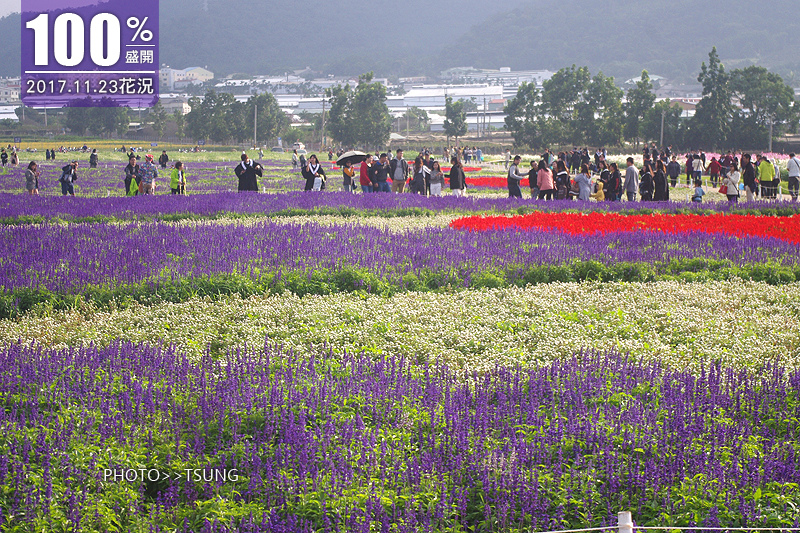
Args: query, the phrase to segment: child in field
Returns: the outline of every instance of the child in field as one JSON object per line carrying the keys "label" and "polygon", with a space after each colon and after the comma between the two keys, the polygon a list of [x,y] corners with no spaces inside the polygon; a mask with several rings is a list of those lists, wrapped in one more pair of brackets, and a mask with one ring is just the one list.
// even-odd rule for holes
{"label": "child in field", "polygon": [[694,183],[695,188],[694,193],[692,199],[693,202],[700,203],[702,202],[702,198],[705,194],[704,190],[702,187],[702,182],[700,179],[696,179]]}

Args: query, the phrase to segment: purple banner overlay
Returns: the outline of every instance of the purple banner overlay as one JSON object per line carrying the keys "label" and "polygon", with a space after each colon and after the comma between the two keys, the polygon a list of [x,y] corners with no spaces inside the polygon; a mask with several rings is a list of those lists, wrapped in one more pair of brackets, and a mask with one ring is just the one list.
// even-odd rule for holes
{"label": "purple banner overlay", "polygon": [[159,71],[158,43],[159,15],[158,0],[113,0],[105,2],[48,0],[22,0],[22,30],[21,52],[22,75],[21,98],[24,104],[31,107],[151,107],[158,101]]}

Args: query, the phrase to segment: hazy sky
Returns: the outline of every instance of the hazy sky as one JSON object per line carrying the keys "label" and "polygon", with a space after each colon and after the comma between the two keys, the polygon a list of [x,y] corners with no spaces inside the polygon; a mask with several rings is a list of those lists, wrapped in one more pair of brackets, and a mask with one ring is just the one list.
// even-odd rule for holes
{"label": "hazy sky", "polygon": [[0,17],[5,16],[13,12],[19,12],[21,8],[20,0],[0,0]]}

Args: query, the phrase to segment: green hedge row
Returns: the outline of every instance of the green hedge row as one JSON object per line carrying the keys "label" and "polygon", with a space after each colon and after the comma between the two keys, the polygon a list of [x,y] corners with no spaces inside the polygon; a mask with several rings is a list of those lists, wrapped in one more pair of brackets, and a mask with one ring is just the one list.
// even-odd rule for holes
{"label": "green hedge row", "polygon": [[455,269],[445,271],[423,270],[418,273],[411,272],[391,278],[382,278],[367,269],[350,267],[336,271],[322,270],[265,273],[256,278],[238,274],[220,274],[166,282],[154,281],[112,287],[104,286],[88,286],[78,294],[53,292],[42,288],[22,288],[0,294],[0,318],[13,318],[30,311],[41,312],[82,307],[88,305],[104,308],[128,306],[135,302],[146,306],[167,302],[182,302],[197,297],[219,298],[234,294],[244,297],[260,294],[278,294],[289,292],[300,296],[355,292],[378,294],[388,296],[403,291],[446,292],[467,288],[498,288],[558,282],[575,282],[593,280],[608,282],[650,282],[664,280],[680,280],[690,282],[731,279],[754,280],[776,285],[800,281],[800,265],[792,267],[773,264],[734,265],[729,261],[695,258],[672,261],[668,264],[626,263],[607,265],[594,261],[575,262],[562,265],[509,266],[465,274]]}

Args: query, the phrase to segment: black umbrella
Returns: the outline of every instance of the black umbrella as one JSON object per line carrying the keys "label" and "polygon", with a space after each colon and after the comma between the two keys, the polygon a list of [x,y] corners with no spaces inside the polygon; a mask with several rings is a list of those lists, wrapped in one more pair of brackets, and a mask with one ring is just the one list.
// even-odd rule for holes
{"label": "black umbrella", "polygon": [[336,162],[338,166],[343,166],[346,162],[350,162],[351,164],[355,164],[363,162],[367,158],[367,154],[359,151],[350,151],[343,154],[338,158]]}

